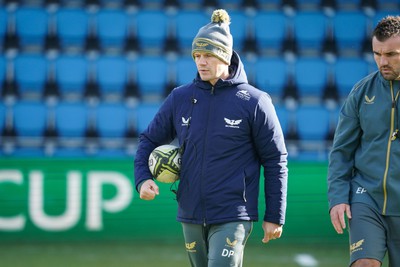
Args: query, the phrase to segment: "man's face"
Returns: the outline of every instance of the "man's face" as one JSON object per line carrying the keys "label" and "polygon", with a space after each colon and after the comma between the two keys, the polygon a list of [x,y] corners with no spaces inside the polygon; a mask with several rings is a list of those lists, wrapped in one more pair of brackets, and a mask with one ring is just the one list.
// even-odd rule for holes
{"label": "man's face", "polygon": [[206,52],[195,52],[193,56],[194,56],[194,60],[196,64],[197,69],[200,76],[203,81],[209,81],[213,85],[220,79],[226,79],[229,75],[227,64],[210,53]]}
{"label": "man's face", "polygon": [[374,58],[378,68],[382,75],[386,80],[400,80],[400,36],[394,36],[382,42],[373,37],[372,42],[372,47],[374,55]]}

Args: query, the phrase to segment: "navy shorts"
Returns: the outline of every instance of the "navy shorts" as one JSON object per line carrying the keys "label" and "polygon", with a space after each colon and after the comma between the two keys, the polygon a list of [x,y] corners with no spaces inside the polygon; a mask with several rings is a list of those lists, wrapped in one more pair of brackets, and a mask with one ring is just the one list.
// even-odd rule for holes
{"label": "navy shorts", "polygon": [[351,206],[352,219],[349,220],[350,248],[350,265],[355,261],[359,259],[365,258],[376,259],[382,263],[387,251],[389,258],[389,266],[400,266],[400,217],[392,216],[386,216],[382,215],[374,209],[363,203],[353,203]]}

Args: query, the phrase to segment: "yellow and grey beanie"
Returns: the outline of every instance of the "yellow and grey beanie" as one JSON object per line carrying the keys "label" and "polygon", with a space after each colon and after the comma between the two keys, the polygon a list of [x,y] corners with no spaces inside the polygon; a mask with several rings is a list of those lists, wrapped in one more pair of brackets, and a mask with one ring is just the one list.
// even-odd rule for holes
{"label": "yellow and grey beanie", "polygon": [[233,39],[230,30],[229,26],[230,22],[230,18],[226,10],[222,9],[216,9],[212,14],[211,18],[211,22],[201,28],[194,39],[192,45],[192,57],[195,52],[209,52],[229,65],[231,60],[233,44]]}

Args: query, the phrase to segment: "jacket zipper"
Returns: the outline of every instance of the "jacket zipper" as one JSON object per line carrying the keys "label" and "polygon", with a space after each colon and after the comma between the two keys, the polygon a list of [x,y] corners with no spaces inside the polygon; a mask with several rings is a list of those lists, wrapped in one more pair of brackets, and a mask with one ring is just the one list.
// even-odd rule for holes
{"label": "jacket zipper", "polygon": [[395,109],[397,103],[396,102],[398,98],[400,91],[397,92],[396,96],[394,96],[394,92],[392,84],[392,82],[390,82],[391,96],[392,100],[390,128],[390,134],[387,148],[386,163],[386,164],[383,181],[383,186],[384,200],[382,214],[384,215],[386,214],[387,202],[387,177],[389,168],[390,156],[391,146],[391,142],[395,140],[396,139],[396,135],[397,129],[395,131],[394,127]]}
{"label": "jacket zipper", "polygon": [[[203,225],[205,228],[207,224],[206,215],[206,204],[204,198],[203,191],[204,193],[204,171],[203,173],[204,166],[203,166],[202,170],[201,183],[201,196],[202,200],[203,218]],[[207,121],[209,120],[210,112],[210,105],[208,109],[207,117]],[[212,86],[211,91],[211,95],[214,95],[214,86]],[[207,137],[208,127],[207,125],[205,137],[206,135]],[[202,161],[204,165],[204,155],[206,153],[203,153],[203,159]],[[203,152],[206,148],[206,144],[203,148]]]}

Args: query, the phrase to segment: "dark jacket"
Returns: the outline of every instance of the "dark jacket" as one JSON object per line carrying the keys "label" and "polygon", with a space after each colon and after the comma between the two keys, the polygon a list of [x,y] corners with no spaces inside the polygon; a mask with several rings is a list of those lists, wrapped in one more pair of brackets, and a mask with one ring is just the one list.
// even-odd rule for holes
{"label": "dark jacket", "polygon": [[208,82],[202,81],[199,76],[191,83],[174,89],[165,101],[146,130],[141,134],[135,161],[135,171],[136,187],[145,180],[152,177],[147,164],[149,154],[157,146],[168,143],[177,138],[181,146],[185,142],[185,150],[183,154],[179,185],[177,193],[178,209],[177,221],[198,224],[212,224],[243,220],[258,220],[258,202],[260,175],[260,166],[264,167],[266,206],[264,220],[283,225],[285,221],[287,185],[287,153],[281,128],[274,107],[268,94],[257,89],[247,83],[247,78],[238,54],[234,53],[231,62],[231,76],[226,80],[220,80],[213,86]]}

